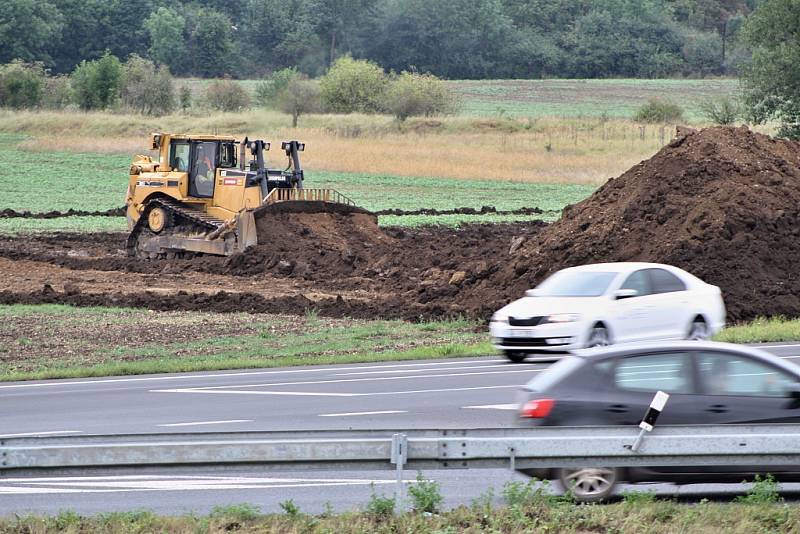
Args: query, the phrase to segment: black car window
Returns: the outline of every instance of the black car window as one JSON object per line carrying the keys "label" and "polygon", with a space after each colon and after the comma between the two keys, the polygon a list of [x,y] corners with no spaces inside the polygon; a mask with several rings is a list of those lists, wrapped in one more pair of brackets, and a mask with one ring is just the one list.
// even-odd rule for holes
{"label": "black car window", "polygon": [[694,392],[693,383],[693,369],[690,355],[686,353],[661,353],[640,355],[619,359],[614,374],[614,383],[617,388],[625,390],[655,392],[660,390],[670,393],[678,393],[689,394]]}
{"label": "black car window", "polygon": [[664,293],[680,291],[684,291],[687,289],[685,284],[675,275],[663,269],[649,269],[648,271],[650,276],[653,293]]}
{"label": "black car window", "polygon": [[645,270],[640,270],[630,274],[620,288],[621,289],[632,289],[637,291],[637,296],[647,295],[651,293],[650,281]]}
{"label": "black car window", "polygon": [[568,355],[563,358],[542,372],[538,374],[527,384],[527,388],[534,391],[545,391],[569,375],[570,375],[583,364],[583,359],[576,356]]}
{"label": "black car window", "polygon": [[754,396],[782,397],[787,395],[788,386],[796,382],[793,376],[777,368],[765,363],[754,360],[746,356],[727,353],[711,352],[699,352],[697,356],[699,375],[705,394],[712,395]]}

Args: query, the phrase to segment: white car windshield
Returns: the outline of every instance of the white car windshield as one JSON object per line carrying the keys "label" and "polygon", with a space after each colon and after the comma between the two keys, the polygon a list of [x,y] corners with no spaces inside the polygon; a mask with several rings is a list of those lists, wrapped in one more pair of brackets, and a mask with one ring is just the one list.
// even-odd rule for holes
{"label": "white car windshield", "polygon": [[535,288],[535,295],[543,297],[596,297],[604,294],[618,273],[608,272],[564,271],[560,271],[551,276]]}

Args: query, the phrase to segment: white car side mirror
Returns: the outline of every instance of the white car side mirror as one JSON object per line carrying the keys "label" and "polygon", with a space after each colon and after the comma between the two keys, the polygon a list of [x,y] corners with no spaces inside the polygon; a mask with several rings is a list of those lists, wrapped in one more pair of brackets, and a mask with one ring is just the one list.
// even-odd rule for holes
{"label": "white car side mirror", "polygon": [[613,294],[615,300],[619,300],[638,296],[639,292],[634,289],[618,289]]}

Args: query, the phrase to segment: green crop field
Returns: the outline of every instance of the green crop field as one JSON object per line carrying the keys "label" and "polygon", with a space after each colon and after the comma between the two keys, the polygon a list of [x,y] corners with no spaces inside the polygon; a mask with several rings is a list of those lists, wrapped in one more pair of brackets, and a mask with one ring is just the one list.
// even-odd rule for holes
{"label": "green crop field", "polygon": [[[334,188],[350,197],[359,205],[371,210],[432,208],[441,210],[462,207],[494,206],[498,210],[506,211],[525,207],[542,209],[542,215],[503,215],[391,216],[381,217],[382,225],[458,224],[466,222],[490,222],[537,219],[554,220],[564,205],[582,200],[594,190],[593,186],[569,184],[544,184],[491,181],[381,176],[319,171],[307,173],[308,186]],[[0,209],[37,212],[76,210],[96,211],[120,207],[123,203],[130,157],[117,155],[62,152],[34,152],[16,148],[22,137],[11,134],[0,134],[0,188],[4,193],[0,199]],[[65,217],[56,219],[0,218],[0,233],[67,230],[78,231],[124,230],[126,226],[122,217]]]}
{"label": "green crop field", "polygon": [[732,79],[696,80],[662,79],[658,80],[629,79],[598,79],[594,80],[476,80],[454,81],[449,84],[462,98],[463,104],[462,113],[467,115],[486,116],[498,115],[544,117],[606,116],[610,118],[631,118],[637,109],[649,99],[656,98],[675,102],[684,108],[686,118],[693,121],[703,119],[697,106],[705,100],[736,96],[739,81]]}

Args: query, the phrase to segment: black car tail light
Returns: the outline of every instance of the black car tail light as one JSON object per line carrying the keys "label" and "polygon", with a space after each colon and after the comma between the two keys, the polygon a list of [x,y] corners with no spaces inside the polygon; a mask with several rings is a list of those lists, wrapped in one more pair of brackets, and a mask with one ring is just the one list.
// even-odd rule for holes
{"label": "black car tail light", "polygon": [[523,405],[520,411],[520,418],[544,418],[548,416],[554,407],[555,401],[554,399],[537,399],[528,401]]}

